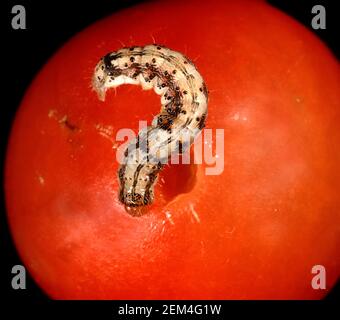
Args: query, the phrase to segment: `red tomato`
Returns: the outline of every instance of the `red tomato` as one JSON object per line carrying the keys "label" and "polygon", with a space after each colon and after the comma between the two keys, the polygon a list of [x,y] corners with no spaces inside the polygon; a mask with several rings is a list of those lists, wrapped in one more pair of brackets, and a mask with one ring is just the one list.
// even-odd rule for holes
{"label": "red tomato", "polygon": [[[340,75],[339,64],[326,47],[307,30],[292,19],[261,1],[201,2],[192,0],[146,3],[117,13],[95,24],[72,39],[48,62],[29,88],[16,117],[8,148],[5,186],[10,227],[19,253],[32,276],[48,295],[55,298],[128,299],[201,299],[322,298],[339,278],[340,173],[339,168]],[[224,168],[222,175],[205,175],[206,164],[172,165],[164,170],[155,189],[156,201],[142,217],[131,217],[117,198],[118,187],[115,134],[122,128],[138,129],[138,120],[151,120],[160,108],[159,97],[151,91],[146,92],[135,86],[123,86],[109,92],[103,104],[91,89],[91,78],[95,66],[100,57],[123,46],[150,44],[154,41],[185,54],[194,61],[208,85],[210,96],[207,128],[225,129]],[[313,265],[324,265],[327,273],[327,290],[314,290],[311,285]]]}

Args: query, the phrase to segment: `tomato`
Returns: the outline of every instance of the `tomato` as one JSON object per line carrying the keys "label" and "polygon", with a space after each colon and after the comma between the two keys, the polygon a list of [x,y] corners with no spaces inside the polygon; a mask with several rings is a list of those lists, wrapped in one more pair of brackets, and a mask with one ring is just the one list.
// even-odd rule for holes
{"label": "tomato", "polygon": [[[91,26],[73,38],[50,59],[28,89],[16,117],[8,146],[5,186],[9,222],[16,246],[25,265],[38,284],[51,298],[132,299],[282,299],[322,298],[339,278],[340,257],[339,208],[340,173],[339,168],[340,75],[339,64],[327,48],[306,29],[289,17],[261,1],[200,2],[191,0],[145,3],[119,12]],[[91,78],[95,66],[100,57],[123,46],[146,45],[155,41],[186,55],[193,60],[207,83],[210,94],[207,129],[224,129],[224,171],[218,175],[206,175],[207,163],[171,165],[165,168],[155,189],[155,201],[141,217],[132,217],[118,200],[118,188],[116,151],[120,143],[115,138],[119,128],[131,128],[137,133],[139,120],[150,121],[159,111],[159,98],[153,91],[143,91],[137,86],[123,86],[108,92],[105,102],[100,101],[91,87]],[[313,265],[323,265],[326,271],[326,290],[316,290],[311,287]]]}

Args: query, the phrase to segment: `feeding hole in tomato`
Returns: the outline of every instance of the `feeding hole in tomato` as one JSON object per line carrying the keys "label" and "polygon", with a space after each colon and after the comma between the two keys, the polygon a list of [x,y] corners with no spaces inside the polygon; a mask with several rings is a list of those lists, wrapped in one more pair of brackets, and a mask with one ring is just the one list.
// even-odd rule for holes
{"label": "feeding hole in tomato", "polygon": [[197,166],[192,160],[190,164],[183,164],[180,156],[180,160],[179,164],[173,164],[171,163],[164,168],[160,173],[158,183],[155,192],[159,193],[163,199],[162,200],[166,203],[170,202],[178,196],[185,193],[189,193],[194,187],[196,183]]}

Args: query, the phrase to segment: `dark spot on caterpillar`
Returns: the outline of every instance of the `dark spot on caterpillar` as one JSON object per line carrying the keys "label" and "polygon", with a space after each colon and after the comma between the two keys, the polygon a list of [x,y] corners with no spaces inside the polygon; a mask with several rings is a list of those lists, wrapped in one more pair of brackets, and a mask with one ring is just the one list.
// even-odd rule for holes
{"label": "dark spot on caterpillar", "polygon": [[152,193],[149,188],[148,191],[147,189],[144,195],[144,199],[143,201],[144,205],[147,205],[151,203],[152,201]]}
{"label": "dark spot on caterpillar", "polygon": [[121,70],[118,68],[112,65],[111,62],[116,55],[112,56],[109,54],[108,54],[102,58],[102,59],[104,63],[105,68],[105,72],[110,76],[117,76],[121,75]]}
{"label": "dark spot on caterpillar", "polygon": [[157,46],[157,50],[161,50],[161,47],[159,46]]}
{"label": "dark spot on caterpillar", "polygon": [[154,57],[152,60],[152,63],[156,63],[156,59]]}
{"label": "dark spot on caterpillar", "polygon": [[162,169],[163,166],[161,162],[158,162],[156,165],[156,169],[158,170]]}
{"label": "dark spot on caterpillar", "polygon": [[148,190],[153,183],[154,183],[157,178],[157,176],[158,170],[156,169],[152,169],[154,170],[153,172],[149,174],[149,180],[147,184],[146,189]]}
{"label": "dark spot on caterpillar", "polygon": [[165,129],[163,130],[166,130],[170,135],[172,131],[172,127],[171,126]]}
{"label": "dark spot on caterpillar", "polygon": [[168,75],[168,71],[165,71],[164,74],[166,77]]}
{"label": "dark spot on caterpillar", "polygon": [[208,98],[208,91],[207,87],[205,83],[202,83],[202,91],[204,95],[206,98],[207,100]]}
{"label": "dark spot on caterpillar", "polygon": [[119,192],[119,200],[123,203],[125,203],[124,189],[122,187]]}
{"label": "dark spot on caterpillar", "polygon": [[160,86],[163,88],[167,87],[166,86],[166,84],[164,83]]}
{"label": "dark spot on caterpillar", "polygon": [[174,74],[176,74],[176,70],[175,69],[171,72]]}
{"label": "dark spot on caterpillar", "polygon": [[200,118],[198,117],[196,117],[196,121],[200,121]]}
{"label": "dark spot on caterpillar", "polygon": [[125,171],[126,166],[124,165],[123,165],[119,168],[118,173],[119,179],[121,182],[124,181],[124,177]]}
{"label": "dark spot on caterpillar", "polygon": [[185,95],[188,93],[185,89],[183,92],[184,96]]}
{"label": "dark spot on caterpillar", "polygon": [[187,113],[186,110],[182,110],[181,112],[182,114],[186,114]]}
{"label": "dark spot on caterpillar", "polygon": [[190,123],[191,125],[192,120],[193,119],[188,117],[186,120],[185,125],[184,123],[184,127],[187,127]]}
{"label": "dark spot on caterpillar", "polygon": [[201,130],[204,128],[206,119],[206,114],[207,113],[203,114],[198,124],[198,128]]}
{"label": "dark spot on caterpillar", "polygon": [[121,53],[114,53],[112,54],[110,53],[108,54],[103,57],[104,63],[106,66],[108,62],[109,63],[111,64],[111,61],[115,61],[117,59],[121,57]]}
{"label": "dark spot on caterpillar", "polygon": [[134,176],[132,188],[133,191],[133,193],[137,184],[137,182],[140,172],[144,165],[143,164],[139,164],[136,169],[134,173]]}
{"label": "dark spot on caterpillar", "polygon": [[140,73],[140,71],[135,71],[132,76],[133,80],[134,78],[135,80]]}
{"label": "dark spot on caterpillar", "polygon": [[130,57],[130,61],[133,62],[135,61],[135,58],[134,57]]}
{"label": "dark spot on caterpillar", "polygon": [[149,67],[149,63],[146,63],[145,66],[148,67]]}
{"label": "dark spot on caterpillar", "polygon": [[169,115],[160,115],[157,119],[157,124],[159,128],[166,130],[170,128],[173,122],[173,121]]}
{"label": "dark spot on caterpillar", "polygon": [[127,67],[128,67],[128,63],[125,63],[124,66]]}

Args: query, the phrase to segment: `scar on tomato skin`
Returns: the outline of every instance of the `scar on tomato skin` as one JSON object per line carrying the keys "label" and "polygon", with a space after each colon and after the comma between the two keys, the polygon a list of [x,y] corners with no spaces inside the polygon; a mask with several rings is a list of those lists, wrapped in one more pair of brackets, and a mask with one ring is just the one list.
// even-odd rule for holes
{"label": "scar on tomato skin", "polygon": [[113,127],[109,125],[106,126],[102,124],[97,124],[96,123],[95,128],[99,134],[105,138],[106,138],[112,142],[114,142],[113,133]]}
{"label": "scar on tomato skin", "polygon": [[40,185],[43,186],[45,185],[45,180],[43,176],[39,174],[37,174],[37,178]]}
{"label": "scar on tomato skin", "polygon": [[192,203],[189,204],[189,205],[192,216],[193,216],[197,223],[200,223],[201,221],[199,216]]}
{"label": "scar on tomato skin", "polygon": [[170,211],[166,211],[165,213],[166,219],[171,223],[169,224],[175,225],[174,220],[173,222],[172,216]]}
{"label": "scar on tomato skin", "polygon": [[48,113],[48,118],[52,118],[56,119],[57,111],[56,109],[50,109]]}
{"label": "scar on tomato skin", "polygon": [[64,117],[59,120],[59,123],[63,125],[68,129],[73,132],[78,131],[79,131],[79,127],[78,127],[74,124],[69,121],[67,115],[64,116]]}
{"label": "scar on tomato skin", "polygon": [[58,115],[58,111],[55,109],[50,109],[48,113],[48,118],[53,119],[55,119],[60,124],[64,126],[68,129],[73,132],[80,131],[80,128],[73,123],[69,121],[69,120],[67,115],[61,116]]}
{"label": "scar on tomato skin", "polygon": [[235,226],[231,227],[230,229],[225,231],[225,234],[229,235],[227,236],[232,236],[236,228]]}

